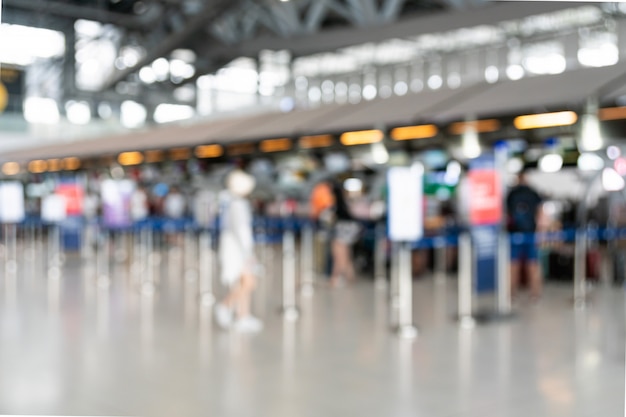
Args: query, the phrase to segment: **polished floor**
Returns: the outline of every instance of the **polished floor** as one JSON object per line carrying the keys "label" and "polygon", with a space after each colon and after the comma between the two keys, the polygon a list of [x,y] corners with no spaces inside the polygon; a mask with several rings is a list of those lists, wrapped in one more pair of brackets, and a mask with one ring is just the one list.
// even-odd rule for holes
{"label": "polished floor", "polygon": [[216,416],[321,417],[345,416],[504,417],[607,417],[624,415],[625,371],[625,315],[624,290],[610,287],[595,288],[588,309],[577,311],[571,305],[571,288],[562,284],[548,285],[544,299],[536,306],[520,301],[514,319],[462,331],[452,317],[456,309],[455,280],[441,286],[426,278],[415,283],[415,319],[421,333],[415,342],[400,341],[389,331],[392,315],[386,291],[376,290],[369,280],[334,290],[320,284],[312,297],[300,299],[301,319],[294,323],[284,322],[278,313],[280,284],[277,273],[269,272],[255,295],[255,309],[266,323],[266,330],[257,335],[232,334],[216,328],[209,308],[199,305],[196,281],[184,277],[175,257],[167,256],[155,295],[141,297],[128,267],[112,265],[110,286],[97,286],[92,274],[76,257],[69,257],[60,278],[47,278],[38,256],[20,264],[17,275],[3,273],[0,283],[0,414],[132,416]]}

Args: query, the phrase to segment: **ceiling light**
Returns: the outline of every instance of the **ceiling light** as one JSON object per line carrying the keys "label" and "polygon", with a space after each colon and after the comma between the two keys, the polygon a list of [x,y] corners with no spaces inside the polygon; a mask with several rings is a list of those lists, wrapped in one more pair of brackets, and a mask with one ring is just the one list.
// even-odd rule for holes
{"label": "ceiling light", "polygon": [[221,145],[215,144],[211,144],[213,145],[208,145],[200,146],[196,148],[195,153],[196,157],[201,158],[214,158],[219,157],[223,155],[223,149]]}
{"label": "ceiling light", "polygon": [[468,130],[463,133],[462,138],[462,151],[465,157],[469,159],[473,159],[478,157],[482,152],[479,140],[478,133],[474,130]]}
{"label": "ceiling light", "polygon": [[498,131],[500,129],[501,125],[500,121],[496,119],[482,119],[484,120],[479,120],[460,122],[453,123],[449,128],[449,132],[454,135],[461,135],[468,131],[471,131],[479,133],[485,133]]}
{"label": "ceiling light", "polygon": [[577,161],[577,165],[579,170],[584,171],[598,171],[605,167],[605,164],[603,158],[596,154],[592,153],[582,153],[579,157]]}
{"label": "ceiling light", "polygon": [[2,173],[8,176],[10,176],[18,174],[20,170],[20,166],[19,163],[15,162],[7,162],[2,165]]}
{"label": "ceiling light", "polygon": [[123,152],[118,157],[118,161],[121,165],[128,166],[133,165],[137,165],[143,162],[144,158],[143,154],[140,152]]}
{"label": "ceiling light", "polygon": [[581,125],[580,141],[579,146],[582,151],[595,151],[600,150],[603,146],[603,140],[600,128],[600,124],[596,114],[584,114],[581,121],[582,127]]}
{"label": "ceiling light", "polygon": [[163,103],[157,106],[154,112],[154,118],[155,122],[160,123],[165,123],[188,119],[193,117],[195,115],[195,111],[192,106]]}
{"label": "ceiling light", "polygon": [[88,103],[84,101],[74,102],[76,101],[69,101],[66,105],[66,114],[67,118],[71,123],[79,125],[85,125],[89,123],[91,119],[91,109]]}
{"label": "ceiling light", "polygon": [[543,156],[539,161],[539,169],[544,172],[549,173],[553,173],[557,172],[562,168],[563,164],[563,159],[561,155],[551,153]]}
{"label": "ceiling light", "polygon": [[260,143],[260,150],[263,152],[276,152],[285,151],[291,149],[292,143],[290,139],[286,138],[281,138],[277,139],[271,139],[265,140]]}
{"label": "ceiling light", "polygon": [[147,115],[147,111],[144,106],[136,102],[129,100],[122,102],[120,110],[121,116],[121,122],[124,127],[131,128],[136,128],[141,126],[145,123]]}
{"label": "ceiling light", "polygon": [[62,160],[63,169],[68,170],[76,170],[80,167],[81,163],[79,158],[75,157],[67,157]]}
{"label": "ceiling light", "polygon": [[382,141],[384,137],[383,131],[379,130],[366,130],[364,131],[359,131],[347,132],[341,135],[340,140],[343,145],[348,146],[358,145],[369,144]]}
{"label": "ceiling light", "polygon": [[303,149],[307,149],[327,147],[333,144],[333,135],[315,135],[313,136],[304,136],[300,138],[299,143],[299,147]]}
{"label": "ceiling light", "polygon": [[50,98],[32,97],[24,99],[24,117],[29,123],[38,124],[54,124],[58,123],[60,119],[59,110],[56,101]]}
{"label": "ceiling light", "polygon": [[423,125],[400,127],[392,129],[390,133],[390,137],[394,140],[398,141],[416,139],[430,138],[436,136],[438,132],[438,127],[432,124]]}
{"label": "ceiling light", "polygon": [[139,77],[142,82],[146,84],[152,84],[156,82],[157,78],[154,70],[150,67],[143,67],[139,72]]}
{"label": "ceiling light", "polygon": [[514,81],[523,78],[524,74],[524,70],[522,66],[517,64],[507,66],[506,73],[509,79],[514,80]]}
{"label": "ceiling light", "polygon": [[547,113],[529,115],[519,116],[514,119],[514,125],[517,129],[522,130],[543,128],[573,125],[577,121],[578,117],[576,113],[572,111],[565,111],[561,112]]}

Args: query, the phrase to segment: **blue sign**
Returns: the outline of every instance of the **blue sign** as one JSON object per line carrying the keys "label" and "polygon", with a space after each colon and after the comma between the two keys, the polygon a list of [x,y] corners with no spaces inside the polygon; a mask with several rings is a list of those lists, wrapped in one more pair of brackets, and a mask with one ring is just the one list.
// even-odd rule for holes
{"label": "blue sign", "polygon": [[471,229],[471,234],[474,250],[475,258],[475,283],[477,293],[488,293],[496,290],[497,286],[497,253],[500,227],[496,225],[486,225],[484,226],[476,226]]}
{"label": "blue sign", "polygon": [[[498,245],[500,226],[499,224],[482,224],[480,225],[472,225],[470,231],[474,249],[474,256],[475,264],[474,268],[475,278],[476,292],[480,294],[492,292],[496,290],[497,286],[497,261]],[[496,166],[495,162],[495,158],[493,154],[484,154],[484,155],[471,161],[470,164],[470,170],[495,170]]]}

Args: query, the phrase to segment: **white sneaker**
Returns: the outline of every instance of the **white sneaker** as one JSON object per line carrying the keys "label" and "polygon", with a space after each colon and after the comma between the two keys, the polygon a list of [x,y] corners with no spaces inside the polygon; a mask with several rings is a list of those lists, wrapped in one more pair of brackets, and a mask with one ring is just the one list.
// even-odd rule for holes
{"label": "white sneaker", "polygon": [[233,315],[231,310],[225,305],[221,303],[217,303],[215,307],[215,317],[217,322],[219,326],[226,329],[230,327],[233,321]]}
{"label": "white sneaker", "polygon": [[251,316],[241,318],[234,323],[234,329],[240,332],[249,333],[254,333],[259,332],[263,329],[263,325],[262,321],[255,317]]}

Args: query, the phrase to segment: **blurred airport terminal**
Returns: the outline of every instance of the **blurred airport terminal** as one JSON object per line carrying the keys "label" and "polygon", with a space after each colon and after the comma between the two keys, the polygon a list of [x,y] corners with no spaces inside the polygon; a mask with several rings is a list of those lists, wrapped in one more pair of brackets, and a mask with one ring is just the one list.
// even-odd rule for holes
{"label": "blurred airport terminal", "polygon": [[519,417],[609,417],[626,415],[626,3],[463,0],[0,0],[0,415],[192,417],[208,416]]}

